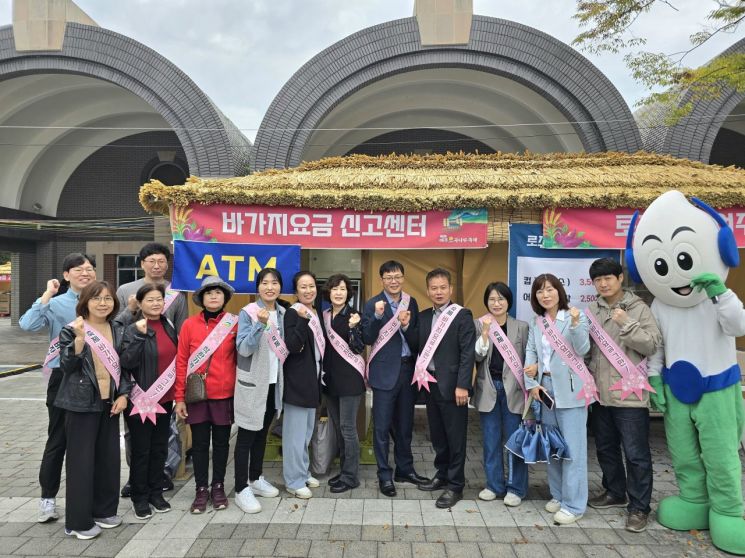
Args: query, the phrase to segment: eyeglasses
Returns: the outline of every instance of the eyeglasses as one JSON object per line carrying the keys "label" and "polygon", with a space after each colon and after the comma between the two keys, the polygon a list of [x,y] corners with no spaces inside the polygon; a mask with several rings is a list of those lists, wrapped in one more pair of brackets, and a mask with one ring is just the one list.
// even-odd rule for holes
{"label": "eyeglasses", "polygon": [[71,272],[78,274],[87,273],[95,273],[95,268],[91,267],[77,267],[69,269],[71,270],[68,271]]}
{"label": "eyeglasses", "polygon": [[395,282],[399,282],[403,280],[405,276],[401,275],[396,275],[394,276],[384,276],[383,275],[382,280],[387,283]]}
{"label": "eyeglasses", "polygon": [[142,301],[150,304],[157,303],[161,303],[165,300],[161,297],[157,297],[159,298],[146,298]]}
{"label": "eyeglasses", "polygon": [[162,258],[158,259],[148,258],[143,260],[143,262],[153,266],[166,266],[168,263],[167,259]]}
{"label": "eyeglasses", "polygon": [[110,296],[105,296],[103,297],[99,296],[95,296],[89,299],[95,303],[99,303],[104,302],[108,304],[112,303],[114,302],[114,298]]}

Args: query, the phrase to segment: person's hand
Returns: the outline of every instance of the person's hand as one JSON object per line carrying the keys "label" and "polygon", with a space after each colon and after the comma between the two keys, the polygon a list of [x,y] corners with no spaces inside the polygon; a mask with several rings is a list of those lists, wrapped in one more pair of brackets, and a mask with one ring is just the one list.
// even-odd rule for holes
{"label": "person's hand", "polygon": [[58,293],[60,286],[59,280],[55,279],[51,279],[47,281],[46,292],[50,294],[50,297],[55,295]]}
{"label": "person's hand", "polygon": [[136,330],[137,328],[138,332],[144,335],[147,334],[147,320],[143,318],[135,322]]}
{"label": "person's hand", "polygon": [[524,374],[530,378],[534,378],[537,376],[538,370],[538,366],[537,364],[534,364],[524,367]]}
{"label": "person's hand", "polygon": [[540,401],[540,392],[542,391],[546,391],[544,387],[540,386],[536,386],[530,390],[530,394],[532,397],[534,401]]}
{"label": "person's hand", "polygon": [[188,416],[186,405],[184,402],[176,402],[174,409],[174,411],[178,417],[182,419],[186,419]]}
{"label": "person's hand", "polygon": [[376,316],[381,316],[384,314],[386,302],[384,301],[377,301],[375,305],[375,312]]}
{"label": "person's hand", "polygon": [[138,311],[139,307],[138,302],[135,295],[129,295],[127,303],[127,307],[130,312],[134,314]]}
{"label": "person's hand", "polygon": [[85,326],[83,318],[79,315],[74,321],[72,325],[73,330],[77,339],[85,339]]}
{"label": "person's hand", "polygon": [[721,278],[716,273],[704,273],[694,277],[691,281],[691,285],[698,293],[703,289],[706,293],[708,298],[712,298],[723,294],[728,290]]}
{"label": "person's hand", "polygon": [[405,311],[399,312],[398,317],[398,319],[400,323],[402,328],[406,328],[410,324],[411,316],[411,312],[407,310]]}
{"label": "person's hand", "polygon": [[468,390],[466,389],[456,387],[455,392],[455,401],[457,406],[464,406],[468,404]]}
{"label": "person's hand", "polygon": [[348,324],[350,329],[354,328],[359,325],[361,319],[359,314],[355,312],[350,315],[350,318]]}
{"label": "person's hand", "polygon": [[575,307],[571,307],[569,310],[569,313],[571,317],[571,327],[575,327],[579,324],[580,320],[580,313],[579,309]]}
{"label": "person's hand", "polygon": [[666,411],[666,398],[664,392],[664,387],[662,377],[658,375],[654,376],[649,376],[648,379],[649,384],[655,389],[656,393],[652,392],[649,393],[650,401],[653,408],[664,414]]}
{"label": "person's hand", "polygon": [[629,317],[625,310],[618,308],[614,308],[611,313],[611,319],[620,326],[622,326],[628,321]]}
{"label": "person's hand", "polygon": [[303,318],[308,319],[309,319],[309,310],[303,305],[301,305],[297,310],[298,315]]}
{"label": "person's hand", "polygon": [[260,308],[258,312],[257,313],[257,317],[258,321],[265,325],[268,323],[269,317],[269,311],[265,308]]}
{"label": "person's hand", "polygon": [[486,339],[487,341],[489,330],[490,332],[490,327],[492,323],[492,321],[490,317],[484,317],[481,323],[482,327],[481,334],[485,341]]}
{"label": "person's hand", "polygon": [[112,405],[111,410],[111,416],[119,414],[126,409],[127,405],[127,397],[123,395],[117,397]]}

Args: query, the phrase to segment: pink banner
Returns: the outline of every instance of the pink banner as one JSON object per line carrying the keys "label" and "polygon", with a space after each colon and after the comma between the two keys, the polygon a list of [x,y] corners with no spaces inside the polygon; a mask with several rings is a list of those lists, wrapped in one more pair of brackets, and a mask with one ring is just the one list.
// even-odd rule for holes
{"label": "pink banner", "polygon": [[[543,214],[543,248],[564,249],[581,248],[624,249],[629,226],[635,209],[624,208],[614,209],[580,208],[546,209]],[[745,247],[745,207],[718,210],[722,216],[734,232],[738,247]]]}
{"label": "pink banner", "polygon": [[486,209],[465,209],[402,213],[381,211],[365,212],[337,209],[305,209],[301,208],[233,205],[210,205],[192,204],[185,208],[171,208],[171,226],[174,240],[187,240],[207,242],[258,244],[270,242],[274,244],[300,245],[304,248],[405,249],[467,248],[483,248],[487,246],[487,222],[488,214]]}

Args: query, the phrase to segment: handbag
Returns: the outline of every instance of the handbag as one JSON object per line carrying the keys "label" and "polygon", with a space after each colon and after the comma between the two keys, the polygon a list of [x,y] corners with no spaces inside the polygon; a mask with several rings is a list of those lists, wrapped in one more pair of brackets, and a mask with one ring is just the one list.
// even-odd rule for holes
{"label": "handbag", "polygon": [[[338,452],[336,433],[334,424],[329,413],[327,411],[325,416],[319,416],[316,421],[316,424],[310,445],[311,454],[310,459],[310,468],[312,473],[318,475],[325,475],[336,457]],[[321,415],[324,412],[322,408]]]}
{"label": "handbag", "polygon": [[204,374],[193,373],[188,375],[186,379],[185,395],[184,399],[187,404],[195,403],[207,400],[206,378],[208,373],[212,358],[210,355],[207,366]]}

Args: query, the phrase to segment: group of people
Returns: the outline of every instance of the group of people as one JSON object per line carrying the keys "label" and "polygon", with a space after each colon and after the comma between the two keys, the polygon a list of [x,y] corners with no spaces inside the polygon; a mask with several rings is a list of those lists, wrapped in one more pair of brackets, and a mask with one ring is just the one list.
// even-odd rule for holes
{"label": "group of people", "polygon": [[[185,295],[171,290],[165,279],[170,252],[166,246],[150,242],[139,255],[145,278],[114,289],[96,278],[95,260],[83,254],[70,254],[62,264],[67,291],[59,295],[60,282],[52,278],[43,294],[20,320],[22,329],[48,328],[52,342],[47,356],[49,432],[40,471],[40,523],[58,518],[55,501],[65,454],[67,481],[65,531],[84,540],[122,523],[117,514],[120,475],[119,414],[124,414],[131,447],[129,482],[134,515],[141,519],[171,510],[163,495],[163,477],[172,413],[190,425],[196,494],[190,512],[197,514],[230,505],[224,486],[232,423],[238,427],[235,443],[235,504],[247,514],[261,511],[260,498],[278,497],[280,491],[261,474],[268,431],[275,418],[282,417],[282,474],[287,493],[309,499],[320,482],[311,475],[308,449],[323,396],[336,431],[341,470],[327,481],[331,492],[340,493],[359,487],[358,410],[366,389],[372,389],[373,439],[380,493],[396,497],[396,483],[410,483],[425,491],[442,491],[435,503],[438,508],[454,507],[463,495],[469,401],[478,410],[483,434],[483,457],[487,483],[478,498],[519,506],[528,493],[528,465],[512,458],[507,473],[503,467],[503,445],[518,428],[529,400],[543,401],[543,421],[562,430],[571,460],[550,459],[548,474],[551,499],[545,506],[560,525],[581,519],[588,503],[587,440],[588,399],[582,396],[584,384],[598,389],[590,413],[605,490],[588,501],[594,507],[628,506],[627,529],[640,532],[646,527],[652,488],[652,467],[648,439],[648,391],[622,398],[615,385],[621,377],[591,336],[591,321],[599,325],[635,364],[656,351],[661,335],[647,305],[622,288],[622,267],[612,259],[596,260],[588,271],[599,296],[585,313],[571,306],[561,281],[550,273],[534,278],[530,301],[536,317],[529,324],[509,316],[514,294],[504,282],[489,283],[484,292],[485,315],[475,320],[470,310],[452,302],[453,284],[449,271],[436,267],[425,276],[429,307],[420,311],[417,300],[404,291],[405,266],[394,260],[380,266],[381,292],[365,303],[361,316],[348,304],[354,293],[350,279],[341,273],[328,278],[322,294],[329,307],[321,313],[315,275],[305,270],[292,277],[295,304],[280,300],[284,279],[278,270],[266,267],[256,276],[256,301],[244,307],[237,316],[224,310],[235,290],[219,277],[207,276],[192,298],[202,311],[188,318]],[[424,391],[436,473],[430,480],[415,471],[411,445],[415,405],[420,390]],[[393,467],[388,461],[393,441]]]}

